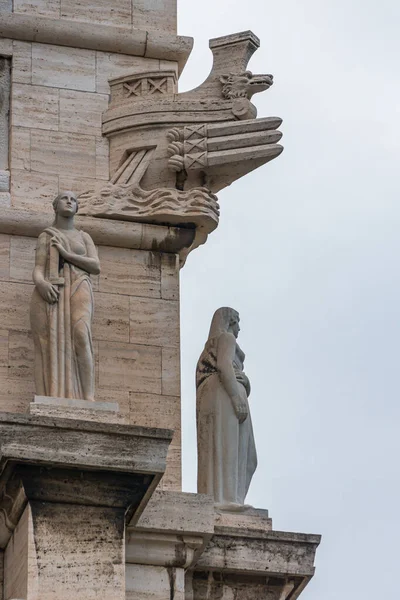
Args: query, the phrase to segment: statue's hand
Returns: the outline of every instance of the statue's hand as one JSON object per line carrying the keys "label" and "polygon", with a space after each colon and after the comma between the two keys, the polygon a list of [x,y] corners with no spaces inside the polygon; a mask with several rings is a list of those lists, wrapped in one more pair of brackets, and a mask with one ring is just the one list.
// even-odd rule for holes
{"label": "statue's hand", "polygon": [[239,421],[239,423],[243,423],[246,419],[248,416],[248,411],[246,403],[242,400],[240,396],[237,396],[232,399],[235,412],[237,417]]}
{"label": "statue's hand", "polygon": [[67,258],[68,252],[64,247],[63,245],[63,241],[61,237],[57,235],[55,235],[51,238],[50,242],[52,246],[56,247],[59,253],[63,258]]}
{"label": "statue's hand", "polygon": [[52,285],[49,281],[44,280],[36,284],[36,288],[41,296],[47,303],[52,304],[57,303],[59,295],[59,291],[56,286]]}

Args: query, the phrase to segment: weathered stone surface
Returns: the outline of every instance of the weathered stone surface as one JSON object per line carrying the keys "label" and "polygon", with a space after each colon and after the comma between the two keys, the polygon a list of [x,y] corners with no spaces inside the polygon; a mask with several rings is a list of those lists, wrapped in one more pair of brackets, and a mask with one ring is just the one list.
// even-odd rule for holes
{"label": "weathered stone surface", "polygon": [[[10,188],[10,172],[7,170],[0,170],[0,191],[1,193],[8,192]],[[6,147],[8,147],[8,136],[7,138],[7,142]],[[2,164],[6,164],[6,160],[4,160]],[[8,135],[8,130],[7,132],[7,137]],[[8,162],[8,158],[7,156],[7,160]]]}
{"label": "weathered stone surface", "polygon": [[128,419],[119,410],[119,405],[114,402],[101,402],[96,399],[96,402],[92,402],[83,400],[77,400],[66,398],[56,398],[35,396],[34,402],[30,404],[29,411],[31,415],[49,417],[54,417],[76,419],[81,419],[87,421],[91,421],[107,423],[112,423],[129,424]]}
{"label": "weathered stone surface", "polygon": [[[13,171],[13,183],[14,189],[19,189],[19,185],[15,181],[19,175],[18,170],[25,170],[29,171],[31,164],[30,160],[31,138],[31,133],[29,129],[27,129],[16,127],[12,127],[11,130],[11,167]],[[35,188],[35,180],[32,181],[32,192]]]}
{"label": "weathered stone surface", "polygon": [[76,91],[68,89],[69,90],[60,90],[59,96],[60,108],[60,117],[59,130],[65,132],[81,133],[83,132],[87,135],[98,135],[101,130],[101,116],[108,105],[108,96],[104,94],[97,94],[93,93]]}
{"label": "weathered stone surface", "polygon": [[139,392],[161,394],[161,348],[153,346],[117,343],[118,342],[105,342],[101,341],[99,344],[99,386],[104,388]]}
{"label": "weathered stone surface", "polygon": [[34,85],[18,84],[14,84],[12,96],[13,108],[13,126],[31,128],[50,130],[58,130],[59,118],[59,93],[58,89]]}
{"label": "weathered stone surface", "polygon": [[166,454],[172,435],[171,431],[163,429],[154,429],[124,425],[51,418],[0,413],[0,427],[1,431],[0,444],[1,455],[0,468],[9,460],[16,460],[78,468],[104,469],[129,473],[142,472],[161,476],[165,469]]}
{"label": "weathered stone surface", "polygon": [[100,292],[117,293],[121,295],[138,296],[142,296],[148,298],[159,298],[161,294],[160,290],[161,284],[161,275],[160,254],[156,253],[146,253],[124,248],[114,248],[108,247],[99,249],[99,256],[101,261],[102,267],[99,284]]}
{"label": "weathered stone surface", "polygon": [[6,188],[4,178],[7,176],[1,170],[8,169],[9,139],[8,133],[9,129],[10,92],[11,76],[11,62],[9,58],[1,56],[0,55],[0,192],[9,191],[9,185]]}
{"label": "weathered stone surface", "polygon": [[109,25],[71,21],[67,19],[56,19],[24,14],[13,13],[9,14],[3,13],[0,25],[0,36],[26,42],[35,42],[101,51],[147,58],[174,61],[178,64],[179,72],[183,70],[193,46],[193,39],[189,37],[178,36],[165,31],[165,27],[162,21],[162,31],[148,31],[135,27],[117,27]]}
{"label": "weathered stone surface", "polygon": [[[13,65],[12,72],[12,83],[24,83],[28,84],[32,83],[32,44],[24,41],[18,41],[17,37],[13,42],[13,50],[12,61]],[[2,15],[2,22],[5,16]],[[13,35],[9,37],[14,37]]]}
{"label": "weathered stone surface", "polygon": [[[49,213],[50,216],[52,212],[51,202],[58,192],[58,176],[49,174],[31,172],[18,170],[14,169],[12,181],[12,208],[19,209],[25,213],[27,222],[32,216],[32,212]],[[24,235],[24,226],[17,232]]]}
{"label": "weathered stone surface", "polygon": [[162,348],[162,394],[170,396],[180,396],[180,356],[179,349],[173,348]]}
{"label": "weathered stone surface", "polygon": [[130,303],[130,342],[138,344],[143,344],[166,347],[179,347],[179,303],[172,301],[159,299],[131,298]]}
{"label": "weathered stone surface", "polygon": [[58,18],[60,15],[60,0],[14,0],[14,12],[19,13],[28,14],[40,16]]}
{"label": "weathered stone surface", "polygon": [[118,294],[101,293],[95,292],[94,297],[96,310],[95,311],[93,325],[93,333],[94,339],[98,340],[122,342],[129,342],[129,297]]}
{"label": "weathered stone surface", "polygon": [[32,83],[38,85],[93,92],[96,88],[95,80],[96,78],[96,57],[94,51],[86,50],[75,48],[65,48],[48,44],[42,44],[32,43]]}
{"label": "weathered stone surface", "polygon": [[98,23],[110,25],[117,25],[126,27],[130,27],[132,16],[132,0],[118,0],[118,2],[111,3],[107,0],[87,0],[83,3],[79,0],[58,0],[61,5],[61,17],[77,21],[84,21],[92,23]]}
{"label": "weathered stone surface", "polygon": [[[112,251],[116,248],[151,251],[150,255],[143,255],[139,253],[128,255],[132,258],[123,258],[125,254],[114,254],[122,261],[126,260],[130,270],[136,268],[136,261],[139,265],[136,277],[141,287],[145,286],[146,292],[126,292],[127,295],[140,295],[149,293],[150,296],[160,297],[160,291],[156,293],[148,291],[148,286],[153,286],[154,277],[159,279],[159,275],[155,276],[153,269],[159,269],[159,260],[156,255],[160,252],[178,254],[192,243],[194,231],[183,229],[149,224],[120,222],[86,218],[78,215],[76,219],[77,225],[89,234],[98,245],[114,247],[108,252],[101,253],[101,262],[109,263],[108,269],[111,269]],[[30,213],[25,210],[13,209],[3,209],[0,224],[0,234],[9,234],[23,236],[36,237],[53,222],[51,201],[58,192],[55,184],[55,193],[50,195],[53,177],[56,182],[57,177],[48,175],[46,179],[50,182],[38,200],[43,206],[42,210]],[[23,182],[19,189],[22,197],[18,197],[18,202],[23,205],[23,199],[22,192],[26,183],[26,194],[33,190],[29,186],[30,177],[39,186],[44,186],[45,181],[42,175],[33,173],[27,175],[22,172],[18,172],[18,180]],[[115,291],[103,282],[103,287],[100,291]],[[107,273],[107,265],[102,270]],[[48,214],[43,214],[45,207]],[[152,275],[149,275],[148,268],[150,268]],[[132,285],[135,279],[130,278]]]}
{"label": "weathered stone surface", "polygon": [[41,173],[56,174],[64,174],[67,172],[73,172],[77,176],[88,177],[96,177],[96,147],[95,138],[92,136],[73,133],[55,132],[45,132],[38,130],[31,130],[31,167],[33,171],[37,171]]}
{"label": "weathered stone surface", "polygon": [[142,529],[148,531],[158,531],[163,530],[191,534],[202,533],[206,535],[210,535],[214,533],[214,504],[211,496],[199,494],[195,494],[180,492],[167,492],[156,490],[138,521],[136,525],[136,529]]}
{"label": "weathered stone surface", "polygon": [[10,243],[10,279],[21,282],[32,283],[32,274],[35,262],[35,250],[37,241],[33,238],[21,236],[11,236]]}

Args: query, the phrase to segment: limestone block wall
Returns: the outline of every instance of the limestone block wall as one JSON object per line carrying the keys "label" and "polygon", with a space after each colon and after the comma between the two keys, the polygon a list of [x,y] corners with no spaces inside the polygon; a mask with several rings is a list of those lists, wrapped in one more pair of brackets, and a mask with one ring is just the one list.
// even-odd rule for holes
{"label": "limestone block wall", "polygon": [[[78,21],[104,24],[141,29],[158,29],[175,33],[177,17],[176,0],[14,0],[14,12],[18,13],[41,16],[49,18],[74,20]],[[2,0],[7,7],[9,0]]]}
{"label": "limestone block wall", "polygon": [[60,190],[71,189],[78,193],[92,188],[98,182],[109,180],[109,141],[101,135],[101,116],[108,106],[109,92],[108,78],[126,73],[175,68],[175,62],[45,44],[0,39],[0,56],[11,57],[10,165],[11,175],[11,197],[2,197],[2,205],[37,211],[52,211],[51,201]]}
{"label": "limestone block wall", "polygon": [[[179,490],[181,486],[180,412],[179,267],[177,255],[99,245],[98,250],[101,263],[101,274],[93,279],[95,302],[93,332],[96,366],[96,400],[119,403],[121,411],[129,423],[145,426],[170,428],[176,430],[170,450],[167,470],[161,482],[161,489]],[[34,394],[33,367],[33,347],[29,319],[29,302],[33,290],[32,273],[36,243],[36,238],[0,234],[0,410],[4,412],[26,412]]]}

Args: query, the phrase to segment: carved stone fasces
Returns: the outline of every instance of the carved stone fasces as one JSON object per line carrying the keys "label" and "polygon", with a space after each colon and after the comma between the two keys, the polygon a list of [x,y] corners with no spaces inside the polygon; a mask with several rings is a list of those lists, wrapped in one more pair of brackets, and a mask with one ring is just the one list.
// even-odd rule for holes
{"label": "carved stone fasces", "polygon": [[217,124],[187,126],[170,130],[167,135],[169,141],[168,152],[170,157],[168,162],[169,168],[173,171],[206,170],[212,174],[213,188],[218,187],[218,170],[221,166],[249,161],[246,165],[250,166],[250,161],[261,161],[265,163],[279,155],[282,151],[282,147],[277,143],[283,135],[277,128],[282,123],[280,118],[267,118],[256,120]]}

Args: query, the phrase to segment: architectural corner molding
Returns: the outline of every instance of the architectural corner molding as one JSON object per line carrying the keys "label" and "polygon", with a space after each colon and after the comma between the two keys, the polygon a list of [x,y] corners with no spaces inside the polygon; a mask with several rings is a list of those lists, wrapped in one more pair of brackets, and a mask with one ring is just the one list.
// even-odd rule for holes
{"label": "architectural corner molding", "polygon": [[2,12],[0,23],[0,37],[29,42],[34,42],[110,52],[142,57],[177,61],[179,74],[183,70],[193,46],[193,38],[165,33],[154,30],[150,31],[73,21],[65,19],[52,19],[36,16]]}

